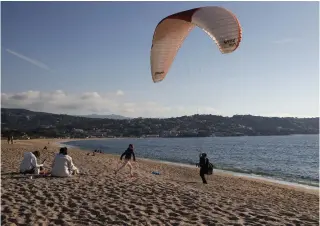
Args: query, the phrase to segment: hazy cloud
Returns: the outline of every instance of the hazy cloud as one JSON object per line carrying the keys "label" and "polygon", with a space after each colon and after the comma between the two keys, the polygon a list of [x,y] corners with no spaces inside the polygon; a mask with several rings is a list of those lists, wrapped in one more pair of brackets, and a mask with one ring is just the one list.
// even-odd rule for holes
{"label": "hazy cloud", "polygon": [[50,71],[50,68],[45,64],[41,62],[34,59],[28,57],[16,52],[9,49],[6,49],[7,52],[11,54],[28,62],[40,68]]}
{"label": "hazy cloud", "polygon": [[292,38],[282,38],[284,39],[274,40],[273,43],[276,44],[287,44],[292,43],[296,41],[296,39]]}
{"label": "hazy cloud", "polygon": [[[36,111],[39,111],[77,115],[92,114],[92,113],[99,114],[118,114],[131,117],[168,117],[195,114],[197,107],[187,106],[165,106],[159,103],[151,101],[139,102],[131,102],[122,97],[119,97],[118,92],[112,92],[107,94],[95,92],[73,93],[74,94],[67,93],[61,90],[57,90],[52,92],[43,92],[30,90],[25,92],[17,93],[1,93],[2,107],[7,108],[23,108]],[[214,108],[208,107],[199,107],[199,113],[204,114],[218,114]]]}
{"label": "hazy cloud", "polygon": [[259,114],[259,116],[270,117],[280,117],[284,118],[289,117],[295,118],[293,117],[304,118],[309,118],[318,117],[320,116],[316,116],[301,114],[295,114],[295,115],[287,113],[266,113],[262,114]]}
{"label": "hazy cloud", "polygon": [[125,93],[121,90],[117,90],[116,95],[119,96],[123,96],[124,94]]}

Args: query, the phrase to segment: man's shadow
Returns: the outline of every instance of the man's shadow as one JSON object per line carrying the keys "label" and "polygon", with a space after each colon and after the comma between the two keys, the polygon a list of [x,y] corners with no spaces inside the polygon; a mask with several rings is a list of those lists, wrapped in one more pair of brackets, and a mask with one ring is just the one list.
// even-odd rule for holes
{"label": "man's shadow", "polygon": [[[38,179],[42,178],[51,179],[60,179],[65,177],[59,177],[51,175],[50,173],[46,175],[38,174],[40,175],[30,174],[25,174],[18,172],[10,172],[8,173],[2,173],[1,176],[1,180],[9,179],[13,179],[17,180],[22,179],[30,179],[30,176],[32,176],[32,179]],[[72,177],[70,178],[82,177],[95,176],[93,175],[83,173],[79,173],[81,174],[75,175]],[[10,177],[7,177],[5,176],[9,176]]]}
{"label": "man's shadow", "polygon": [[165,180],[173,182],[183,183],[192,184],[196,184],[200,182],[195,181],[185,181],[179,180],[165,179]]}

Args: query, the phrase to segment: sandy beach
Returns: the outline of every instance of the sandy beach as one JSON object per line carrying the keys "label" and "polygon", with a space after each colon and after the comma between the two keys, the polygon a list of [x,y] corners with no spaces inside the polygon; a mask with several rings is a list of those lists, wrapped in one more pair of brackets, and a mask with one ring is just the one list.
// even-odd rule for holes
{"label": "sandy beach", "polygon": [[[129,169],[125,168],[115,176],[113,171],[119,163],[119,156],[105,154],[87,155],[87,151],[76,149],[70,149],[69,153],[75,164],[80,170],[82,174],[69,178],[40,177],[31,179],[27,176],[18,174],[19,166],[24,152],[37,150],[41,151],[40,161],[47,157],[45,166],[50,170],[54,154],[58,152],[57,140],[29,140],[27,141],[17,141],[12,145],[2,141],[1,148],[1,225],[185,225],[319,225],[319,197],[318,190],[310,190],[224,174],[218,173],[208,176],[208,185],[203,185],[199,176],[199,169],[179,166],[139,159],[139,153],[136,153],[137,162],[133,164],[135,171],[135,177],[131,178],[129,174]],[[159,171],[162,175],[152,175],[151,171]],[[42,150],[46,144],[49,150]]]}

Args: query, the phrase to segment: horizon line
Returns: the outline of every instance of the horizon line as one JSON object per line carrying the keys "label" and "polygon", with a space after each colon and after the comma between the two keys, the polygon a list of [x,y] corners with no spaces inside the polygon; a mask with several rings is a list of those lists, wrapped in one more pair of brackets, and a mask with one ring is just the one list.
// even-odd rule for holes
{"label": "horizon line", "polygon": [[[120,120],[136,119],[140,118],[149,119],[166,119],[184,117],[189,117],[199,115],[207,115],[224,117],[229,118],[236,116],[251,116],[255,117],[274,118],[288,118],[307,119],[311,119],[318,118],[319,120],[319,116],[306,117],[288,116],[265,116],[261,115],[243,114],[234,114],[231,116],[227,116],[216,114],[218,115],[212,114],[200,114],[196,113],[194,114],[177,116],[165,117],[141,117],[143,116],[135,117],[131,117],[113,113],[97,114],[92,113],[80,115],[75,115],[64,113],[56,113],[41,111],[30,110],[25,108],[7,108],[1,107],[1,111],[2,109],[21,110],[25,110],[33,112],[44,113],[58,115],[67,115],[75,117],[84,117],[92,115],[103,116],[112,116],[110,115],[120,116],[125,118],[127,119],[122,119]],[[99,119],[103,119],[105,118],[101,118]],[[95,118],[98,119],[100,118]]]}

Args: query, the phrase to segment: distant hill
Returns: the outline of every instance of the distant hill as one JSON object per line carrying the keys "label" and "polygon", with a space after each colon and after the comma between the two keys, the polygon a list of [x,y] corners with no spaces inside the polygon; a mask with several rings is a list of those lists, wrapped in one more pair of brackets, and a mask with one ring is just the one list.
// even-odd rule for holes
{"label": "distant hill", "polygon": [[122,120],[126,119],[130,119],[131,118],[119,115],[114,114],[108,115],[101,115],[95,114],[91,114],[89,115],[79,115],[80,117],[93,118],[108,119]]}
{"label": "distant hill", "polygon": [[305,134],[319,134],[319,117],[313,118],[295,118],[289,117],[285,118],[256,116],[248,115],[235,115],[231,117],[225,117],[217,115],[200,115],[184,116],[172,118],[135,118],[131,119],[121,116],[116,116],[113,118],[101,118],[108,116],[94,115],[90,117],[78,116],[74,116],[63,114],[55,114],[42,112],[38,112],[22,109],[15,109],[1,108],[1,121],[2,137],[12,133],[16,137],[27,137],[36,138],[40,137],[55,138],[75,138],[98,137],[142,137],[146,136],[167,137],[190,137],[227,136],[257,136],[280,135]]}

